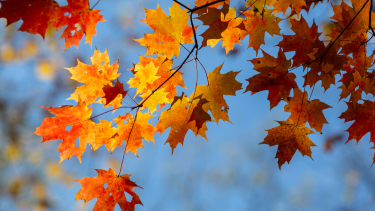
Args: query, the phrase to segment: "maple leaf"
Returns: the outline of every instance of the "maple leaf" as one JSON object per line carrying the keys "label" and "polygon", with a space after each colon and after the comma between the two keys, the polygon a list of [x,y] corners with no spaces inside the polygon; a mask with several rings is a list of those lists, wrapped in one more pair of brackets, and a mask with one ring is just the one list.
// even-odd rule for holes
{"label": "maple leaf", "polygon": [[[332,29],[332,33],[328,34],[331,38],[336,39],[341,33],[340,43],[343,47],[347,44],[352,44],[352,41],[359,41],[356,46],[359,46],[362,42],[367,40],[367,33],[369,21],[369,15],[370,5],[369,1],[365,0],[357,0],[352,2],[352,8],[344,2],[341,3],[341,5],[332,5],[333,10],[335,15],[330,18],[337,21],[332,23],[336,26]],[[372,27],[375,27],[374,23],[375,19],[374,15],[372,15]],[[360,13],[360,11],[364,5],[365,7]],[[346,28],[346,30],[342,29]]]}
{"label": "maple leaf", "polygon": [[[131,114],[127,114],[124,116],[119,116],[113,120],[118,124],[117,134],[114,138],[116,140],[112,143],[113,149],[117,146],[121,146],[123,140],[126,140],[126,152],[130,151],[137,155],[137,151],[139,147],[143,147],[142,138],[148,141],[152,141],[155,144],[153,135],[155,130],[155,127],[148,123],[149,119],[152,117],[149,113],[145,113],[137,112],[136,117],[136,121]],[[125,125],[124,123],[125,120]]]}
{"label": "maple leaf", "polygon": [[[176,86],[180,86],[186,89],[186,87],[182,78],[182,73],[178,72],[174,73],[175,71],[171,70],[173,62],[173,60],[168,60],[166,56],[159,54],[157,58],[152,58],[140,56],[140,62],[135,65],[130,70],[134,73],[132,74],[137,74],[136,67],[141,66],[144,68],[152,62],[153,62],[154,66],[157,70],[157,72],[155,75],[156,79],[142,90],[137,89],[137,93],[140,93],[149,91],[153,91],[154,88],[161,86],[160,88],[164,88],[164,92],[168,94],[166,97],[170,100],[174,98],[177,93]],[[133,85],[130,85],[136,87],[137,82]],[[136,77],[131,79],[137,81]],[[174,74],[172,78],[170,78],[172,74]],[[170,79],[167,81],[165,80]]]}
{"label": "maple leaf", "polygon": [[303,156],[307,155],[312,159],[311,155],[312,153],[310,147],[316,146],[306,135],[314,133],[303,124],[296,125],[291,118],[286,121],[277,121],[280,125],[274,128],[267,130],[268,134],[265,138],[260,144],[267,144],[270,146],[278,145],[278,149],[276,154],[276,158],[278,158],[278,164],[280,169],[285,162],[289,163],[296,151],[299,150]]}
{"label": "maple leaf", "polygon": [[[89,0],[67,0],[68,5],[59,8],[57,16],[58,16],[58,20],[52,24],[57,30],[64,26],[67,26],[61,35],[60,39],[65,38],[65,51],[73,45],[74,45],[78,48],[79,43],[85,33],[86,37],[86,42],[92,44],[92,36],[96,34],[96,26],[98,22],[106,21],[101,17],[103,16],[99,14],[100,10],[92,10],[89,5]],[[70,15],[65,15],[68,13]]]}
{"label": "maple leaf", "polygon": [[150,63],[145,66],[139,65],[135,65],[134,71],[135,73],[135,78],[131,78],[128,82],[130,86],[130,88],[137,88],[136,95],[137,95],[148,90],[153,88],[149,88],[150,84],[151,84],[161,76],[156,76],[156,75],[158,71],[158,67],[155,67],[155,66],[152,60]]}
{"label": "maple leaf", "polygon": [[156,10],[149,9],[145,9],[146,19],[142,20],[152,28],[155,34],[144,34],[144,38],[136,39],[134,40],[137,41],[148,49],[145,55],[149,55],[161,53],[169,59],[174,55],[177,59],[180,51],[180,45],[186,43],[192,43],[194,42],[192,38],[194,35],[192,27],[190,27],[188,23],[189,19],[189,16],[186,9],[182,11],[180,7],[175,1],[170,9],[170,18],[165,14],[158,5]]}
{"label": "maple leaf", "polygon": [[[368,95],[370,93],[374,95],[375,94],[374,81],[367,77],[368,74],[364,75],[366,76],[361,76],[359,72],[355,70],[355,72],[351,74],[353,80],[348,80],[349,85],[344,84],[339,87],[342,91],[340,95],[340,100],[344,98],[347,98],[350,94],[350,98],[349,100],[351,103],[352,101],[354,106],[356,106],[359,100],[362,100],[362,92],[364,92]],[[350,73],[346,73],[347,76]]]}
{"label": "maple leaf", "polygon": [[[198,14],[200,16],[204,13],[210,13],[210,11],[208,11],[212,8],[216,8],[217,9],[221,6],[225,7],[225,5],[230,5],[230,0],[224,0],[226,1],[219,2],[208,6],[195,11],[194,13]],[[198,8],[213,2],[217,0],[198,0],[194,1],[195,5],[194,9]]]}
{"label": "maple leaf", "polygon": [[264,39],[266,30],[271,36],[276,35],[280,35],[280,29],[278,25],[282,19],[272,15],[272,10],[264,8],[262,13],[251,11],[247,11],[243,12],[246,18],[243,23],[247,32],[242,38],[243,39],[248,33],[249,37],[249,44],[248,48],[252,47],[257,53],[261,44],[265,44]]}
{"label": "maple leaf", "polygon": [[[189,99],[183,92],[181,97],[175,97],[170,108],[162,112],[159,118],[159,122],[157,124],[155,133],[160,132],[161,135],[167,128],[171,127],[171,129],[168,138],[165,143],[169,143],[172,149],[172,155],[179,142],[183,146],[185,136],[189,130],[193,131],[196,136],[198,134],[207,139],[205,132],[207,129],[205,123],[212,120],[209,115],[204,109],[203,112],[201,106],[207,103],[207,100],[199,98],[194,100],[192,103]],[[199,117],[197,114],[203,115]],[[194,115],[191,114],[194,113]]]}
{"label": "maple leaf", "polygon": [[[135,205],[139,204],[143,205],[137,194],[133,190],[134,187],[140,187],[129,179],[131,175],[127,174],[123,175],[117,175],[111,168],[107,171],[99,169],[95,169],[99,175],[96,177],[86,177],[76,181],[82,185],[82,187],[76,194],[75,200],[84,200],[85,203],[95,198],[98,198],[92,211],[113,211],[118,203],[122,211],[134,211]],[[130,202],[126,200],[125,192],[131,195],[132,199]],[[103,187],[107,183],[108,188]]]}
{"label": "maple leaf", "polygon": [[272,6],[275,10],[274,9],[274,14],[281,12],[285,15],[285,13],[289,7],[291,8],[291,12],[289,16],[290,17],[294,15],[295,14],[299,16],[300,13],[302,9],[307,10],[305,11],[309,12],[309,9],[312,4],[315,6],[315,4],[320,3],[316,1],[296,0],[247,0],[246,7],[251,7],[256,11],[261,11],[267,6],[271,7]]}
{"label": "maple leaf", "polygon": [[7,26],[22,19],[23,22],[19,30],[27,32],[33,34],[40,34],[44,38],[48,27],[52,22],[56,21],[56,17],[55,13],[59,7],[58,3],[52,0],[36,0],[32,1],[28,0],[1,0],[0,18],[7,18]]}
{"label": "maple leaf", "polygon": [[188,122],[195,121],[195,124],[198,130],[199,131],[203,126],[206,122],[208,122],[212,121],[211,116],[203,109],[203,105],[209,102],[207,99],[201,99],[201,95],[200,97],[197,97],[200,99],[194,108],[192,112]]}
{"label": "maple leaf", "polygon": [[[62,141],[57,150],[60,151],[60,164],[64,159],[68,159],[74,155],[78,158],[80,162],[88,141],[88,134],[96,132],[92,130],[95,123],[90,120],[90,117],[92,112],[92,108],[87,108],[86,104],[79,99],[77,106],[66,105],[57,108],[53,107],[41,107],[47,110],[51,113],[56,115],[56,117],[49,117],[44,119],[41,126],[37,128],[34,134],[44,137],[43,138],[42,142],[53,140],[62,139]],[[75,146],[76,138],[80,138],[80,146]],[[65,129],[70,125],[73,127],[68,131]]]}
{"label": "maple leaf", "polygon": [[298,87],[295,81],[296,77],[294,73],[289,73],[288,70],[291,64],[291,60],[286,60],[285,54],[280,49],[278,53],[278,57],[274,58],[262,50],[264,57],[251,60],[254,66],[253,70],[254,69],[260,73],[245,80],[249,81],[249,85],[246,88],[245,92],[250,91],[254,94],[261,91],[267,90],[269,91],[268,98],[267,98],[270,102],[270,107],[271,109],[277,105],[283,99],[289,96],[291,89]]}
{"label": "maple leaf", "polygon": [[111,106],[115,109],[114,111],[122,105],[122,99],[127,95],[127,91],[124,90],[123,85],[123,84],[118,81],[120,80],[117,80],[117,81],[114,87],[113,87],[109,85],[108,84],[104,85],[103,90],[104,94],[103,98],[103,102],[102,102],[105,106],[106,107]]}
{"label": "maple leaf", "polygon": [[[366,94],[372,93],[370,94],[375,95],[374,82],[371,77],[371,74],[366,70],[373,66],[373,55],[369,56],[365,55],[367,51],[365,46],[361,46],[352,52],[351,50],[353,59],[350,59],[346,65],[342,68],[346,71],[342,78],[342,79],[338,81],[344,83],[338,88],[342,89],[340,96],[340,100],[347,97],[351,94],[349,101],[353,102],[356,107],[357,102],[362,99],[362,94],[363,90]],[[350,46],[350,44],[346,44],[345,46]]]}
{"label": "maple leaf", "polygon": [[323,42],[318,39],[321,34],[318,31],[318,27],[314,21],[310,28],[305,20],[302,15],[300,20],[290,19],[290,22],[292,26],[291,28],[296,35],[283,35],[283,40],[277,45],[283,49],[283,52],[288,52],[295,51],[295,55],[293,57],[293,67],[299,66],[299,65],[307,63],[313,60],[309,54],[313,52],[315,56],[316,52],[314,52],[314,49],[325,49]]}
{"label": "maple leaf", "polygon": [[[277,45],[283,49],[283,52],[288,52],[295,51],[295,55],[292,57],[293,63],[293,68],[301,65],[305,68],[311,68],[304,77],[305,81],[304,86],[308,85],[312,86],[316,83],[321,80],[322,82],[321,86],[327,90],[331,84],[335,85],[335,75],[340,74],[340,71],[347,62],[348,60],[347,56],[342,55],[338,55],[339,45],[334,43],[331,43],[326,47],[319,37],[322,34],[318,32],[318,28],[314,21],[310,28],[303,17],[299,20],[291,19],[292,29],[295,33],[295,35],[283,35],[283,40]],[[322,58],[323,54],[325,58]]]}
{"label": "maple leaf", "polygon": [[[351,54],[352,58],[353,59],[349,59],[342,69],[354,69],[359,72],[362,76],[366,74],[368,68],[369,69],[373,66],[374,58],[374,54],[369,56],[365,55],[367,54],[367,49],[365,45],[361,45],[360,47],[356,47],[354,50],[350,50],[350,52],[346,51],[345,52],[345,47],[350,45],[351,44],[346,44],[348,45],[342,46],[342,50],[339,52],[346,55]],[[355,43],[357,42],[352,42]]]}
{"label": "maple leaf", "polygon": [[331,84],[335,85],[335,75],[339,74],[343,67],[348,62],[348,57],[343,55],[337,55],[341,47],[338,43],[331,42],[327,47],[318,38],[322,34],[318,32],[318,28],[314,21],[310,28],[303,17],[299,20],[291,19],[292,29],[296,34],[294,35],[283,35],[283,40],[278,44],[283,50],[285,52],[295,51],[296,52],[292,59],[293,59],[293,68],[302,65],[305,67],[311,68],[304,77],[305,81],[304,85],[308,85],[312,86],[320,80],[322,81],[322,86],[327,90]]}
{"label": "maple leaf", "polygon": [[302,8],[306,8],[306,0],[277,0],[272,2],[272,5],[275,10],[274,9],[274,14],[281,12],[285,15],[285,13],[290,6],[292,10],[292,12],[295,12],[298,16],[300,13]]}
{"label": "maple leaf", "polygon": [[270,7],[274,0],[247,0],[246,3],[246,7],[250,7],[252,8],[254,12],[262,11],[265,6],[269,6]]}
{"label": "maple leaf", "polygon": [[112,81],[117,78],[120,74],[117,73],[119,66],[118,61],[111,65],[109,63],[109,59],[107,51],[103,53],[96,49],[95,48],[94,56],[90,57],[91,58],[92,66],[82,63],[78,59],[78,66],[70,68],[66,68],[72,75],[71,79],[73,79],[77,81],[86,84],[82,86],[75,89],[77,90],[67,99],[72,99],[77,101],[79,98],[86,102],[86,104],[91,104],[99,97],[103,97],[105,94],[102,88],[107,85],[112,87]]}
{"label": "maple leaf", "polygon": [[[324,47],[314,48],[313,52],[307,55],[312,59],[311,63],[303,64],[304,68],[310,68],[304,77],[305,81],[305,86],[310,85],[308,86],[312,87],[319,81],[321,81],[321,85],[326,91],[331,85],[335,85],[335,76],[340,75],[340,71],[344,68],[348,61],[349,57],[342,55],[337,55],[340,48],[339,44],[334,44],[330,47]],[[320,59],[322,55],[325,55],[324,58]],[[323,53],[327,50],[330,50],[325,54]]]}
{"label": "maple leaf", "polygon": [[[348,109],[339,116],[340,119],[344,119],[346,122],[354,120],[354,123],[346,130],[349,134],[348,141],[355,139],[358,143],[363,136],[369,132],[370,132],[370,141],[375,145],[375,131],[374,123],[375,119],[375,103],[367,100],[362,100],[365,102],[362,104],[356,104],[356,105],[352,102],[346,102]],[[373,163],[375,163],[375,153],[374,155]],[[375,146],[372,148],[375,149]]]}
{"label": "maple leaf", "polygon": [[223,21],[222,18],[222,14],[225,16],[229,11],[229,5],[225,3],[221,9],[213,8],[208,8],[208,12],[196,18],[203,22],[203,25],[209,26],[209,28],[199,36],[203,37],[202,45],[200,46],[204,47],[208,45],[207,44],[208,40],[213,39],[221,39],[223,38],[221,34],[227,29],[229,22],[227,21]]}
{"label": "maple leaf", "polygon": [[[231,95],[235,96],[236,91],[240,90],[242,87],[242,83],[238,82],[235,78],[239,72],[232,71],[222,74],[220,72],[224,63],[224,61],[220,66],[216,67],[213,71],[208,73],[208,85],[199,85],[196,87],[195,96],[202,96],[202,99],[206,99],[208,101],[202,105],[203,110],[207,112],[210,110],[212,115],[218,125],[220,119],[224,121],[230,122],[228,115],[228,105],[224,99],[224,95]],[[191,98],[194,94],[192,92]]]}
{"label": "maple leaf", "polygon": [[167,128],[171,127],[171,129],[168,138],[165,143],[169,143],[172,149],[172,155],[179,142],[183,146],[184,138],[188,131],[188,130],[192,128],[194,123],[188,122],[189,114],[189,98],[183,93],[180,98],[174,97],[176,99],[169,109],[162,112],[159,118],[159,122],[157,124],[155,133],[160,132],[161,135]]}
{"label": "maple leaf", "polygon": [[209,45],[213,48],[220,40],[224,43],[222,44],[226,51],[227,56],[229,52],[234,48],[235,43],[241,44],[240,39],[245,32],[240,25],[243,22],[243,18],[236,18],[236,8],[228,8],[228,5],[224,4],[223,8],[219,9],[211,8],[209,9],[210,13],[205,14],[197,18],[202,21],[206,25],[211,26],[203,33],[201,35],[204,39],[202,43],[202,47]]}
{"label": "maple leaf", "polygon": [[306,91],[303,94],[302,91],[298,89],[293,89],[294,95],[293,97],[288,97],[284,100],[288,103],[284,108],[284,112],[291,112],[291,116],[287,119],[290,119],[298,124],[305,124],[305,121],[309,123],[310,127],[321,133],[322,129],[324,123],[328,123],[326,120],[322,111],[328,108],[333,108],[317,99],[310,101],[308,99],[308,95]]}
{"label": "maple leaf", "polygon": [[117,132],[116,128],[115,128],[111,126],[111,122],[104,120],[100,120],[100,123],[95,125],[95,131],[93,135],[92,139],[89,140],[89,144],[91,145],[93,150],[95,151],[101,146],[102,146],[104,143],[107,148],[109,152],[113,152],[114,148],[113,146],[113,142],[115,142],[116,132]]}
{"label": "maple leaf", "polygon": [[139,96],[144,99],[142,101],[148,98],[148,100],[143,103],[143,108],[147,107],[149,110],[151,114],[156,110],[158,104],[164,105],[164,104],[169,102],[169,100],[167,97],[167,93],[165,92],[165,88],[162,88],[152,92],[150,91],[148,91]]}

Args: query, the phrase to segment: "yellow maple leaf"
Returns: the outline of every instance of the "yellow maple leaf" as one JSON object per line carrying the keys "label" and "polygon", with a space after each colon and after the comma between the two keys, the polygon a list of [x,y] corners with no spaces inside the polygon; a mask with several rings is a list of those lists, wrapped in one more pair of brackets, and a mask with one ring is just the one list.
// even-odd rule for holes
{"label": "yellow maple leaf", "polygon": [[170,9],[170,18],[161,10],[159,4],[156,10],[149,9],[145,9],[146,19],[141,20],[150,26],[154,30],[155,34],[145,34],[144,38],[136,39],[140,44],[148,48],[146,55],[156,54],[161,53],[169,59],[174,55],[177,59],[180,51],[180,45],[186,43],[192,43],[194,42],[192,38],[194,35],[192,27],[189,26],[189,15],[186,9],[182,10],[178,4],[175,1]]}
{"label": "yellow maple leaf", "polygon": [[141,94],[139,93],[145,92],[149,89],[153,89],[150,86],[153,82],[159,78],[161,77],[156,75],[158,71],[158,67],[155,67],[155,66],[152,60],[150,63],[145,66],[140,65],[136,65],[134,71],[136,72],[135,74],[135,78],[131,78],[128,82],[130,86],[130,88],[137,88],[136,95]]}
{"label": "yellow maple leaf", "polygon": [[151,90],[144,93],[139,97],[142,97],[144,99],[151,95],[151,96],[143,105],[143,107],[147,107],[149,110],[151,114],[155,111],[158,104],[164,104],[169,102],[169,100],[167,97],[168,92],[165,92],[165,88],[163,88],[156,91],[152,94]]}

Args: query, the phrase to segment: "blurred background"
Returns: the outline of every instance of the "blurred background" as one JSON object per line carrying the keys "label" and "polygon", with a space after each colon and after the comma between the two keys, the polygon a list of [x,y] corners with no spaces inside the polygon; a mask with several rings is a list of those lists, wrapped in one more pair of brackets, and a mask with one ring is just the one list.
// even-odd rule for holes
{"label": "blurred background", "polygon": [[[213,50],[206,46],[199,53],[199,58],[206,69],[211,71],[225,61],[222,72],[241,71],[237,78],[243,85],[243,90],[237,92],[237,96],[226,97],[229,107],[229,116],[233,124],[221,121],[218,126],[214,123],[209,123],[207,133],[208,141],[189,132],[184,140],[184,146],[178,145],[172,157],[169,145],[164,145],[169,131],[155,135],[155,144],[144,141],[144,148],[138,150],[138,158],[131,153],[125,156],[123,174],[132,174],[131,179],[144,189],[135,188],[145,206],[137,205],[136,210],[319,210],[373,210],[375,203],[375,169],[371,168],[373,152],[368,133],[358,144],[353,140],[347,143],[348,133],[344,132],[352,123],[337,118],[347,107],[343,100],[339,102],[339,83],[326,91],[317,84],[312,99],[319,99],[334,108],[323,110],[329,123],[324,125],[322,134],[316,133],[308,136],[318,146],[312,148],[314,161],[297,152],[290,163],[283,165],[280,172],[275,158],[277,146],[259,145],[267,134],[266,130],[279,125],[275,120],[285,121],[290,113],[284,113],[284,101],[270,111],[267,91],[254,94],[242,92],[247,85],[246,79],[256,74],[248,60],[263,56],[260,50],[257,56],[253,49],[247,49],[248,43],[246,37],[241,46],[237,44],[227,57],[219,42]],[[143,38],[143,33],[154,33],[146,24],[141,22],[145,17],[143,8],[156,9],[158,3],[168,16],[172,1],[142,0],[136,1],[114,0],[102,0],[96,7],[107,21],[98,23],[92,47],[82,41],[78,49],[73,47],[64,52],[64,40],[58,40],[62,31],[49,30],[44,41],[40,36],[17,31],[21,21],[6,27],[6,20],[0,18],[0,210],[92,210],[96,199],[89,202],[75,201],[75,194],[82,186],[73,180],[97,176],[95,169],[113,169],[118,172],[125,145],[110,154],[103,146],[95,152],[88,147],[80,163],[75,157],[59,164],[59,154],[56,150],[61,141],[52,141],[41,143],[41,137],[32,134],[45,118],[51,115],[39,106],[56,107],[63,105],[77,105],[73,100],[65,101],[79,84],[70,79],[70,72],[63,68],[77,66],[77,59],[88,65],[94,52],[94,44],[102,53],[107,48],[112,65],[119,58],[120,70],[120,82],[126,82],[133,75],[127,69],[139,61],[138,55],[146,54],[146,49],[133,39]],[[311,26],[313,19],[320,26],[321,40],[329,39],[323,35],[333,27],[328,18],[333,14],[330,4],[323,4],[318,4],[309,14],[301,13]],[[178,88],[189,95],[193,92],[196,79],[195,64],[190,63],[181,68],[187,89]],[[281,39],[280,35],[272,37],[266,32],[266,44],[260,47],[267,53],[277,57],[278,47],[274,47]],[[281,34],[292,34],[289,21],[280,21]],[[237,12],[245,9],[245,0],[232,0],[231,7],[236,6]],[[188,54],[181,47],[181,53],[172,66],[178,66]],[[301,76],[305,74],[300,67],[293,71],[298,77],[298,86],[302,88]],[[104,115],[94,120],[114,118],[125,111],[118,110],[113,114]],[[207,83],[203,70],[199,67],[198,85]],[[107,110],[99,105],[94,105],[93,116]],[[197,35],[207,28],[198,20],[194,22],[199,25]],[[193,8],[194,2],[189,0],[180,1]],[[372,52],[374,42],[370,42],[368,53]],[[58,0],[59,5],[66,5],[66,0]],[[290,58],[294,56],[292,52],[285,54]],[[332,4],[340,4],[341,0],[335,0]],[[150,121],[155,125],[157,116]],[[134,96],[135,90],[130,90],[130,95]],[[94,0],[89,5],[93,5],[98,1]],[[194,45],[185,45],[190,49]]]}

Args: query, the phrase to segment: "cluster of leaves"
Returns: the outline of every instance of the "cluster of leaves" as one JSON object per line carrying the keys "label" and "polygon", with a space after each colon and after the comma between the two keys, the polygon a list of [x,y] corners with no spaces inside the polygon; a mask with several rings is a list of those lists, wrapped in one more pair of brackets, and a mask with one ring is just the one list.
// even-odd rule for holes
{"label": "cluster of leaves", "polygon": [[85,33],[86,37],[86,44],[88,41],[92,45],[92,36],[96,34],[96,25],[98,22],[105,21],[99,13],[101,11],[91,9],[89,5],[89,0],[67,0],[68,4],[65,6],[60,7],[56,1],[52,0],[35,0],[31,1],[27,0],[1,0],[0,18],[7,18],[7,26],[20,20],[24,21],[23,22],[19,30],[34,34],[40,34],[44,39],[47,29],[50,27],[54,28],[58,30],[63,27],[67,26],[59,39],[65,39],[65,50],[74,45],[78,47],[80,41]]}
{"label": "cluster of leaves", "polygon": [[[372,110],[375,106],[374,102],[362,99],[362,93],[375,95],[374,81],[375,73],[370,69],[375,63],[372,55],[367,57],[367,43],[375,36],[372,12],[372,0],[355,0],[350,7],[344,2],[339,5],[332,5],[334,14],[331,18],[334,22],[334,27],[328,36],[332,39],[327,43],[322,42],[316,23],[309,26],[301,14],[302,9],[307,12],[320,1],[290,0],[248,0],[244,11],[237,14],[235,8],[230,8],[230,0],[196,0],[193,10],[175,0],[170,10],[170,16],[166,15],[159,6],[156,10],[145,9],[146,17],[143,21],[155,32],[135,40],[147,48],[146,56],[140,56],[140,61],[128,70],[135,75],[127,83],[136,90],[136,95],[143,99],[139,103],[135,102],[118,78],[120,75],[118,62],[110,64],[107,52],[102,53],[96,49],[91,59],[91,65],[78,62],[77,67],[67,68],[73,76],[70,78],[84,84],[76,89],[69,99],[77,101],[77,106],[43,107],[56,116],[44,119],[41,126],[36,129],[35,134],[42,136],[43,142],[62,139],[59,148],[61,161],[76,156],[80,161],[88,143],[94,151],[104,144],[110,153],[125,142],[124,154],[129,151],[137,155],[138,148],[143,146],[142,140],[154,141],[154,134],[163,132],[171,127],[166,143],[174,150],[179,143],[183,144],[188,130],[207,139],[206,134],[208,122],[230,121],[228,114],[228,105],[224,99],[224,95],[234,95],[243,85],[235,79],[238,72],[232,71],[222,74],[223,63],[207,74],[207,85],[196,85],[194,90],[188,97],[185,93],[177,94],[176,86],[185,87],[182,75],[179,71],[184,64],[191,61],[199,63],[198,50],[209,45],[213,48],[221,40],[227,54],[231,51],[236,43],[240,44],[249,34],[249,45],[258,53],[264,41],[265,33],[281,36],[277,58],[273,57],[262,50],[263,57],[250,60],[258,73],[247,80],[249,83],[245,91],[254,94],[267,89],[271,110],[283,100],[288,104],[283,109],[291,114],[286,121],[278,121],[280,126],[267,130],[268,134],[261,144],[278,145],[276,157],[280,168],[285,162],[289,163],[297,150],[311,158],[311,147],[316,145],[307,137],[314,131],[321,132],[326,121],[323,110],[331,107],[317,99],[311,100],[314,88],[319,81],[325,90],[335,83],[335,78],[341,76],[341,100],[350,96],[347,103],[348,109],[339,117],[347,121],[355,121],[349,129],[349,140],[354,139],[358,141],[367,133],[371,133],[371,142],[375,143],[373,123],[374,119]],[[68,0],[68,6],[61,7],[53,0],[37,0],[31,2],[27,0],[1,0],[0,16],[7,19],[8,25],[19,20],[24,20],[20,30],[44,36],[47,27],[59,28],[68,25],[61,38],[65,38],[65,48],[78,44],[84,34],[86,34],[86,42],[90,42],[95,30],[96,23],[103,20],[98,10],[91,10],[87,0],[74,1]],[[130,175],[121,175],[122,164],[119,172],[98,170],[98,177],[77,180],[83,186],[75,198],[87,201],[98,197],[94,210],[113,210],[117,202],[123,210],[134,210],[135,204],[142,204],[138,196],[132,190],[138,185],[129,180]],[[110,121],[104,120],[97,123],[91,120],[101,115],[92,116],[92,103],[99,103],[106,107],[113,107],[108,112],[123,108],[130,110]],[[279,24],[283,19],[274,15],[281,13],[285,14],[290,7],[291,13],[287,18],[295,35],[281,35]],[[198,27],[194,26],[193,15],[209,28],[201,34],[203,40],[199,47],[196,32]],[[301,66],[307,70],[302,89],[297,86],[295,73],[290,72]],[[172,68],[174,60],[178,58],[181,46],[189,52],[182,64]],[[159,112],[158,123],[154,126],[147,122]],[[296,52],[290,60],[285,57],[285,52]],[[124,192],[133,196],[131,202],[127,201]],[[308,85],[313,89],[309,96],[305,89]],[[195,44],[190,51],[183,44]],[[127,98],[131,99],[133,106],[124,101]],[[169,103],[169,108],[160,112]],[[157,58],[147,56],[157,54]],[[104,188],[104,183],[108,183],[108,188]],[[77,138],[80,144],[76,146]]]}

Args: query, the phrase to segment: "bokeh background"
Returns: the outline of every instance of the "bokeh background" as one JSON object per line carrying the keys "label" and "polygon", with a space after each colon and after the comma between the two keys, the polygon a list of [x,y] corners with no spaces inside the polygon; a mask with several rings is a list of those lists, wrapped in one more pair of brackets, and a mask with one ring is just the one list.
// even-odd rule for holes
{"label": "bokeh background", "polygon": [[[169,145],[164,145],[169,131],[155,135],[155,144],[144,141],[144,148],[138,151],[139,158],[130,153],[125,156],[123,173],[132,174],[131,179],[144,189],[135,188],[145,206],[137,205],[135,210],[328,210],[374,210],[375,200],[375,169],[371,167],[373,154],[368,133],[358,144],[353,140],[344,145],[349,135],[344,132],[350,125],[337,117],[347,108],[344,100],[339,101],[340,91],[335,86],[326,91],[317,84],[312,99],[319,99],[334,108],[323,111],[329,123],[323,126],[323,134],[316,133],[308,136],[318,146],[312,148],[314,161],[297,152],[290,163],[283,165],[280,172],[275,157],[277,146],[259,145],[267,134],[266,130],[279,125],[275,120],[284,121],[290,114],[283,111],[284,101],[270,111],[267,91],[254,94],[243,92],[248,83],[244,80],[256,74],[248,60],[263,56],[260,50],[257,56],[253,49],[247,49],[247,37],[242,46],[238,45],[226,56],[220,42],[214,49],[202,48],[198,56],[206,69],[211,71],[225,61],[222,72],[241,71],[237,78],[243,85],[243,90],[237,92],[237,96],[226,97],[229,107],[229,115],[232,122],[209,123],[207,133],[208,141],[189,132],[185,139],[184,146],[178,145],[172,157]],[[92,47],[82,41],[78,49],[73,47],[62,54],[64,41],[58,39],[62,31],[49,30],[44,41],[40,36],[17,31],[21,22],[6,27],[6,20],[0,18],[0,210],[92,210],[96,200],[86,203],[73,200],[81,185],[73,180],[97,175],[95,169],[113,169],[118,172],[124,147],[117,149],[110,155],[104,146],[94,152],[88,147],[80,163],[75,157],[59,164],[59,154],[56,150],[61,141],[41,143],[41,137],[32,134],[45,117],[51,116],[41,106],[76,105],[74,101],[65,101],[79,84],[70,79],[70,73],[64,68],[77,66],[77,59],[89,65],[95,46],[102,52],[107,49],[112,63],[119,59],[121,76],[120,81],[125,82],[133,75],[127,69],[139,61],[138,55],[144,55],[147,49],[132,39],[142,38],[144,33],[154,33],[147,25],[139,20],[146,18],[142,6],[148,9],[156,9],[158,3],[168,16],[172,0],[141,0],[137,1],[117,0],[102,0],[96,7],[107,21],[98,23]],[[329,38],[324,36],[330,29],[329,17],[333,14],[330,4],[318,4],[309,14],[301,13],[311,26],[313,19],[320,27],[322,41]],[[193,92],[196,79],[196,66],[192,62],[181,68],[187,89],[178,88],[179,92],[183,91],[189,95]],[[274,47],[281,39],[280,35],[272,37],[266,33],[266,44],[260,47],[267,53],[277,57],[278,47]],[[281,34],[292,34],[288,20],[280,22]],[[232,0],[231,7],[236,6],[237,12],[245,9],[245,0]],[[119,110],[112,114],[106,114],[94,120],[111,119],[125,111]],[[301,67],[293,71],[299,79],[298,84],[301,89],[303,82],[300,77],[305,74]],[[203,69],[199,67],[198,84],[207,83]],[[181,49],[181,55],[174,61],[174,67],[180,64],[188,53]],[[206,28],[199,20],[195,20],[200,35]],[[93,115],[107,111],[99,105],[95,105]],[[189,0],[180,1],[193,8],[194,2]],[[375,42],[369,42],[369,56]],[[58,0],[59,5],[66,5],[66,0]],[[151,121],[154,125],[158,119],[156,115]],[[285,54],[290,58],[294,56],[292,52]],[[341,0],[335,0],[332,4],[340,4]],[[130,94],[134,95],[135,91],[131,89]],[[185,47],[192,48],[192,44]]]}

